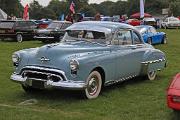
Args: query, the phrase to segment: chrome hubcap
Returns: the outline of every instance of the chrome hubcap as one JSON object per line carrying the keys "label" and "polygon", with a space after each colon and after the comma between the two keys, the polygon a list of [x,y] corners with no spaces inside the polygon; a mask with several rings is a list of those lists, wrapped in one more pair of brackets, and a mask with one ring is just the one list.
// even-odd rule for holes
{"label": "chrome hubcap", "polygon": [[17,40],[18,42],[22,42],[22,36],[21,35],[17,35]]}
{"label": "chrome hubcap", "polygon": [[88,90],[87,88],[89,95],[93,96],[91,95],[93,95],[97,92],[98,88],[98,82],[97,78],[93,77],[94,78],[91,78],[88,84]]}

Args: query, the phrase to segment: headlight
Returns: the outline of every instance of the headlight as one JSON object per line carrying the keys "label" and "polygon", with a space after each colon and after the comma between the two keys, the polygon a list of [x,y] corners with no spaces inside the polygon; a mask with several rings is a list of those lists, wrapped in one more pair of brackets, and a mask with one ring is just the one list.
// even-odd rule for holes
{"label": "headlight", "polygon": [[77,71],[79,68],[79,62],[76,60],[72,59],[71,61],[70,59],[70,67],[72,72],[77,72]]}
{"label": "headlight", "polygon": [[17,54],[13,54],[12,57],[13,64],[14,63],[17,65],[18,64],[20,60],[20,56]]}

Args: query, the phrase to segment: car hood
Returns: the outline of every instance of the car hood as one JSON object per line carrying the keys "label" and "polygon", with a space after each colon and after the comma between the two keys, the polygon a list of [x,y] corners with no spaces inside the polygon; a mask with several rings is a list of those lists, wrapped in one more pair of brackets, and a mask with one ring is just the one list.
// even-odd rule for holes
{"label": "car hood", "polygon": [[105,45],[101,45],[96,43],[78,42],[73,42],[69,43],[59,43],[46,45],[41,47],[36,50],[33,55],[29,56],[28,65],[34,65],[47,67],[60,68],[66,68],[69,63],[70,60],[73,59],[77,59],[86,58],[91,55],[91,57],[94,56],[99,55],[105,53],[103,52],[98,52],[101,51],[110,51],[110,47],[109,47]]}

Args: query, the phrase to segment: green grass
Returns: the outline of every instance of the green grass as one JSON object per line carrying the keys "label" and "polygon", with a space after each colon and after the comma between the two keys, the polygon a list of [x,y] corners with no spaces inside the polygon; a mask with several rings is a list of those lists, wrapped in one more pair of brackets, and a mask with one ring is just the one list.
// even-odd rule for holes
{"label": "green grass", "polygon": [[[139,78],[127,81],[120,84],[105,88],[101,94],[97,99],[93,100],[87,100],[80,97],[78,92],[66,91],[45,91],[37,93],[31,94],[26,94],[22,89],[20,85],[10,81],[10,76],[13,71],[11,56],[13,52],[21,49],[42,46],[41,42],[35,41],[27,41],[22,43],[10,42],[0,42],[0,120],[66,120],[172,120],[176,117],[171,109],[167,108],[166,101],[166,90],[172,78],[176,73],[180,72],[180,63],[179,65],[180,57],[180,31],[178,30],[168,29],[170,30],[164,30],[167,34],[168,40],[168,44],[164,45],[156,45],[155,47],[161,50],[166,53],[168,64],[167,68],[159,72],[156,81],[140,80]],[[39,102],[31,105],[23,106],[18,104],[24,101],[31,99],[35,99]]]}

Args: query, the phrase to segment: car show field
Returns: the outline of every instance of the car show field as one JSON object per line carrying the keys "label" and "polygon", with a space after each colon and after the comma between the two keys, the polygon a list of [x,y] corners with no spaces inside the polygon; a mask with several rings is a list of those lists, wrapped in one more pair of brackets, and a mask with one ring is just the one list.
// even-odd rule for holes
{"label": "car show field", "polygon": [[39,91],[35,93],[28,94],[23,91],[20,85],[15,83],[10,80],[11,75],[14,70],[13,64],[11,58],[13,52],[23,49],[43,46],[42,42],[34,40],[35,41],[24,41],[20,43],[8,41],[0,41],[0,97],[0,119],[3,120],[36,120],[34,119],[43,120],[86,120],[90,119],[93,120],[171,120],[178,119],[176,115],[172,110],[167,107],[166,100],[166,90],[172,78],[175,74],[179,72],[180,68],[180,63],[179,65],[180,57],[179,55],[180,51],[180,36],[179,38],[180,30],[178,29],[161,29],[157,31],[162,31],[166,33],[167,37],[167,44],[160,44],[153,46],[158,49],[159,49],[165,53],[167,58],[167,67],[163,70],[158,72],[156,79],[153,81],[148,80],[141,77],[134,78],[124,82],[113,85],[103,88],[98,98],[93,100],[86,100],[82,95],[81,97],[80,91],[61,90],[57,90]]}

